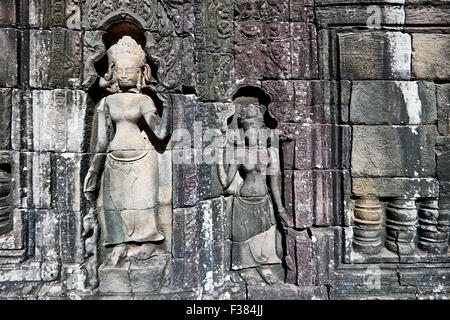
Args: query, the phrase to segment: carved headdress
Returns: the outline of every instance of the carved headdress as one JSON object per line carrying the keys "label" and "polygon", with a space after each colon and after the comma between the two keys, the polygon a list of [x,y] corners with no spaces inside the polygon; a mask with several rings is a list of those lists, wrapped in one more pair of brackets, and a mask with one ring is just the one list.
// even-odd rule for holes
{"label": "carved headdress", "polygon": [[151,72],[150,67],[146,62],[146,56],[145,52],[139,44],[130,36],[124,36],[115,44],[110,47],[107,52],[108,58],[108,71],[100,81],[100,86],[106,88],[107,91],[114,92],[119,92],[119,87],[117,81],[114,75],[114,71],[117,64],[121,59],[136,59],[138,63],[138,68],[141,69],[137,85],[137,89],[140,91],[150,80],[150,76]]}
{"label": "carved headdress", "polygon": [[259,101],[257,97],[248,97],[242,96],[244,97],[239,97],[233,100],[234,105],[241,105],[241,109],[237,120],[239,124],[245,127],[250,123],[259,122],[263,125],[263,116],[260,109],[259,105],[260,105]]}
{"label": "carved headdress", "polygon": [[139,66],[142,67],[146,64],[146,56],[144,51],[140,45],[132,38],[129,36],[123,36],[117,43],[110,47],[107,53],[108,55],[108,60],[109,64],[113,63],[117,60],[121,58],[126,58],[132,56],[133,59],[138,58]]}

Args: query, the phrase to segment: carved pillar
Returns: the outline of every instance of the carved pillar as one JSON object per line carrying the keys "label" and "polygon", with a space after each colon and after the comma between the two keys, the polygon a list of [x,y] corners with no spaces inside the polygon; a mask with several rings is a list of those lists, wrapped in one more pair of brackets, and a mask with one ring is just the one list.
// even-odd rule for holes
{"label": "carved pillar", "polygon": [[13,218],[12,216],[13,212],[13,208],[11,205],[11,200],[10,196],[11,190],[11,172],[10,155],[0,155],[0,235],[7,233],[11,231],[13,226]]}
{"label": "carved pillar", "polygon": [[438,201],[433,199],[425,201],[421,205],[418,214],[419,221],[418,236],[418,248],[426,252],[433,253],[443,253],[447,252],[448,248],[449,215],[450,211],[446,210],[438,211]]}
{"label": "carved pillar", "polygon": [[417,216],[417,210],[415,202],[415,199],[395,199],[388,203],[386,210],[386,238],[385,245],[387,249],[398,254],[410,254],[414,253],[415,247],[416,228]]}
{"label": "carved pillar", "polygon": [[361,253],[372,254],[378,253],[381,249],[381,237],[380,239],[381,226],[382,210],[378,198],[374,195],[369,195],[365,196],[357,197],[355,203],[354,215],[353,220],[355,225],[353,229],[354,236],[353,241],[353,248]]}

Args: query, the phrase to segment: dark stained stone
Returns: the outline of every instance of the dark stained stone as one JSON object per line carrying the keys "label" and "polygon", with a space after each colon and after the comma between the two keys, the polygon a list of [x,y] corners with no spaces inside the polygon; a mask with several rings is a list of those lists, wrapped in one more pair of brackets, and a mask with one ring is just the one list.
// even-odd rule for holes
{"label": "dark stained stone", "polygon": [[12,87],[18,84],[18,42],[19,34],[17,30],[8,28],[0,29],[0,45],[3,49],[3,53],[0,57],[0,86]]}
{"label": "dark stained stone", "polygon": [[450,134],[450,84],[436,84],[437,106],[437,119],[438,131],[440,135],[446,135]]}
{"label": "dark stained stone", "polygon": [[436,145],[437,165],[437,178],[441,181],[450,181],[450,136],[449,135],[445,136],[438,136]]}
{"label": "dark stained stone", "polygon": [[[50,30],[32,30],[30,33],[30,86],[35,88],[68,87],[75,88],[81,86],[83,68],[82,63],[82,55],[81,32],[69,30],[62,28],[53,28]],[[61,52],[65,52],[64,56]]]}
{"label": "dark stained stone", "polygon": [[[343,6],[334,6],[318,7],[316,11],[317,22],[322,27],[327,27],[343,25],[356,25],[363,26],[372,25],[371,17],[378,12],[373,10],[368,10],[367,5],[347,5]],[[403,6],[399,5],[378,5],[377,8],[380,14],[379,18],[380,25],[384,26],[389,25],[403,25],[405,21],[405,15]]]}
{"label": "dark stained stone", "polygon": [[11,0],[9,1],[2,1],[0,4],[0,25],[1,27],[8,26],[14,26],[16,23],[16,0]]}
{"label": "dark stained stone", "polygon": [[0,89],[0,123],[2,124],[0,128],[0,150],[7,150],[11,148],[11,128],[12,106],[12,89]]}

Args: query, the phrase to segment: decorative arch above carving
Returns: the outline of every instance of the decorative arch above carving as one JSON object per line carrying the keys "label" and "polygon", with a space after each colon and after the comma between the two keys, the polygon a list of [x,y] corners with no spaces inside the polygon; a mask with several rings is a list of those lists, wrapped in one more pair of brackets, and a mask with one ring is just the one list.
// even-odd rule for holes
{"label": "decorative arch above carving", "polygon": [[105,55],[107,49],[119,35],[130,35],[144,47],[150,63],[158,70],[154,75],[157,81],[154,90],[162,92],[181,91],[181,79],[182,75],[181,58],[183,50],[183,39],[177,35],[182,32],[182,6],[185,1],[181,0],[166,1],[156,0],[145,1],[141,0],[109,0],[103,1],[94,0],[86,2],[84,21],[88,29],[97,29],[93,31],[86,31],[84,43],[85,68],[83,85],[87,88],[91,87],[99,76],[95,66]]}

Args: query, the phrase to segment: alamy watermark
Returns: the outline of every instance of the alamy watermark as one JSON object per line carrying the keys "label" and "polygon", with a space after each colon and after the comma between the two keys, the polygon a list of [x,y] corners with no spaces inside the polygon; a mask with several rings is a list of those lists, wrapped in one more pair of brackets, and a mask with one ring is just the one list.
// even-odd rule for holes
{"label": "alamy watermark", "polygon": [[380,7],[375,5],[372,5],[367,7],[367,13],[371,14],[368,18],[366,22],[368,28],[371,29],[381,29],[382,12]]}
{"label": "alamy watermark", "polygon": [[238,128],[236,129],[230,129],[204,128],[201,121],[194,122],[193,130],[189,130],[185,128],[178,128],[173,131],[172,136],[173,152],[172,160],[174,164],[215,164],[240,165],[267,165],[265,175],[277,174],[280,167],[279,160],[279,130],[265,128],[255,129],[251,128],[246,130]]}
{"label": "alamy watermark", "polygon": [[365,277],[364,278],[364,283],[368,290],[379,290],[381,287],[381,269],[377,266],[369,266],[364,273]]}

